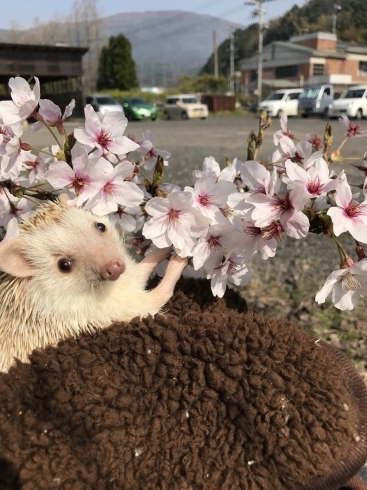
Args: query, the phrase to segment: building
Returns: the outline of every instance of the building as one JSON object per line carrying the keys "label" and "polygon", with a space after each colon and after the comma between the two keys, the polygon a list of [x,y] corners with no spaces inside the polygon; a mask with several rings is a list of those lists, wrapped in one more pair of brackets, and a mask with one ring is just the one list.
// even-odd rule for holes
{"label": "building", "polygon": [[74,98],[76,102],[73,116],[84,116],[82,56],[87,52],[88,48],[60,45],[43,45],[0,43],[0,83],[3,87],[0,96],[0,100],[10,99],[8,83],[10,77],[21,76],[30,82],[35,75],[39,78],[41,86],[41,97],[50,99],[63,109]]}
{"label": "building", "polygon": [[[299,87],[305,84],[324,83],[333,83],[339,91],[350,85],[362,83],[367,83],[367,46],[363,46],[349,43],[339,42],[335,34],[318,32],[309,33],[293,37],[288,41],[276,41],[264,46],[263,55],[263,91],[265,95],[274,90],[281,88]],[[257,66],[258,58],[256,54],[240,61],[240,66],[242,74],[241,85],[248,92],[244,95],[254,95],[257,84]]]}

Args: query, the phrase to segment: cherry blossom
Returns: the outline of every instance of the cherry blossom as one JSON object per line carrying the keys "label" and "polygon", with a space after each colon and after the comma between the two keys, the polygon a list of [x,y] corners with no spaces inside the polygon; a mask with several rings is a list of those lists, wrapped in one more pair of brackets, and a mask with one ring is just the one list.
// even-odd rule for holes
{"label": "cherry blossom", "polygon": [[221,171],[220,166],[213,156],[205,157],[203,164],[203,171],[195,170],[192,172],[193,176],[193,181],[194,183],[199,179],[206,173],[214,172],[217,178],[217,181],[226,181],[233,182],[236,176],[239,172],[239,166],[243,163],[238,160],[234,158],[233,164],[227,166]]}
{"label": "cherry blossom", "polygon": [[346,132],[346,136],[349,137],[360,137],[367,136],[367,130],[361,130],[361,128],[360,124],[352,124],[349,119],[345,114],[342,114],[340,118],[338,119],[341,124],[344,128]]}
{"label": "cherry blossom", "polygon": [[225,256],[218,256],[208,272],[207,277],[211,279],[211,288],[214,296],[223,297],[227,284],[227,280],[238,286],[244,286],[249,282],[252,276],[245,263],[243,258],[234,253],[230,253]]}
{"label": "cherry blossom", "polygon": [[157,161],[158,156],[162,157],[164,162],[164,166],[168,166],[168,159],[171,155],[170,153],[164,150],[160,150],[155,147],[155,142],[153,134],[150,130],[148,130],[142,134],[142,140],[138,141],[139,148],[138,151],[143,154],[145,160],[143,166],[147,171],[154,169]]}
{"label": "cherry blossom", "polygon": [[242,180],[246,186],[250,189],[251,193],[255,194],[260,193],[262,194],[273,195],[274,193],[278,178],[275,168],[271,174],[265,167],[256,161],[247,161],[241,166],[240,171],[241,176]]}
{"label": "cherry blossom", "polygon": [[322,140],[317,134],[307,133],[306,138],[308,142],[312,144],[316,151],[318,151],[322,149]]}
{"label": "cherry blossom", "polygon": [[50,165],[48,170],[45,174],[46,178],[55,189],[70,189],[75,196],[75,198],[68,201],[68,205],[75,205],[80,206],[96,194],[99,190],[104,178],[104,174],[100,169],[91,167],[86,149],[81,144],[75,144],[71,151],[73,169],[65,161],[58,161]]}
{"label": "cherry blossom", "polygon": [[341,178],[338,183],[335,199],[336,206],[329,209],[326,213],[332,218],[334,234],[337,236],[344,232],[349,232],[358,242],[367,243],[367,199],[360,203],[353,199],[351,189],[346,179],[347,178]]}
{"label": "cherry blossom", "polygon": [[125,154],[138,149],[139,145],[134,142],[130,139],[122,135],[127,125],[128,121],[121,111],[112,111],[104,115],[99,112],[97,114],[90,104],[87,104],[84,109],[86,121],[85,128],[78,128],[74,130],[74,136],[80,143],[86,145],[95,150],[92,154],[94,158],[102,155],[106,156],[110,153],[118,155]]}
{"label": "cherry blossom", "polygon": [[285,164],[287,175],[289,179],[288,184],[288,188],[291,188],[298,184],[303,183],[299,188],[304,190],[304,191],[309,198],[317,198],[323,194],[336,189],[338,183],[338,179],[331,179],[329,176],[329,169],[327,164],[323,158],[318,158],[313,166],[309,167],[307,171],[290,160],[286,160]]}
{"label": "cherry blossom", "polygon": [[280,118],[279,117],[281,128],[281,129],[275,132],[273,136],[274,146],[278,146],[280,139],[284,136],[286,136],[293,140],[294,136],[289,130],[287,126],[288,119],[287,115],[283,112],[282,111]]}
{"label": "cherry blossom", "polygon": [[[65,129],[63,123],[66,119],[66,118],[70,117],[75,107],[75,102],[74,98],[66,107],[63,116],[59,107],[50,100],[46,99],[40,99],[39,104],[39,108],[38,113],[47,124],[51,127],[56,127],[59,133],[63,135],[65,134]],[[44,125],[39,121],[30,126],[30,131],[33,132],[39,131]]]}
{"label": "cherry blossom", "polygon": [[[7,228],[9,222],[14,217],[19,220],[24,219],[31,214],[32,210],[36,204],[24,198],[19,199],[12,195],[7,191],[5,191],[5,194],[0,201],[0,226]],[[8,202],[4,207],[3,205],[5,196]]]}
{"label": "cherry blossom", "polygon": [[258,251],[260,251],[263,259],[266,260],[270,257],[274,257],[276,252],[277,244],[276,237],[280,237],[279,225],[275,221],[263,228],[257,227],[253,221],[248,220],[241,223],[241,229],[243,233],[241,240],[241,245],[242,253],[249,257]]}
{"label": "cherry blossom", "polygon": [[9,81],[9,86],[11,89],[11,95],[12,101],[0,101],[0,113],[3,120],[6,125],[10,125],[21,122],[30,117],[37,107],[40,99],[40,86],[38,78],[34,76],[35,84],[32,91],[29,84],[23,77],[12,77]]}
{"label": "cherry blossom", "polygon": [[1,154],[4,150],[5,152],[1,158],[0,167],[0,180],[15,180],[19,175],[21,171],[22,167],[23,159],[22,152],[22,147],[29,147],[29,145],[23,145],[20,139],[16,136],[7,141],[0,149]]}
{"label": "cherry blossom", "polygon": [[248,202],[256,206],[252,213],[252,218],[255,222],[255,226],[262,228],[269,225],[274,220],[279,219],[282,226],[287,235],[297,239],[307,236],[309,228],[309,220],[302,211],[305,205],[308,200],[308,196],[296,185],[285,197],[275,195],[271,196],[258,193],[248,198]]}
{"label": "cherry blossom", "polygon": [[145,206],[145,210],[152,218],[144,224],[143,235],[154,243],[157,247],[162,248],[173,245],[177,254],[183,257],[189,256],[196,242],[194,239],[199,237],[205,234],[209,226],[207,219],[192,207],[193,198],[191,193],[182,191],[169,194],[166,198],[156,197],[151,199]]}
{"label": "cherry blossom", "polygon": [[208,266],[209,268],[213,260],[215,261],[218,255],[222,256],[230,251],[234,251],[238,246],[240,234],[232,225],[214,225],[209,228],[207,235],[200,237],[192,253],[193,255],[193,261],[194,269],[197,270],[204,266]]}
{"label": "cherry blossom", "polygon": [[350,267],[335,271],[330,274],[321,290],[317,293],[315,299],[319,304],[323,303],[327,300],[331,300],[338,309],[345,310],[352,310],[356,305],[360,298],[367,295],[367,259],[363,259]]}
{"label": "cherry blossom", "polygon": [[323,156],[322,150],[317,151],[312,154],[312,144],[306,140],[303,140],[295,144],[293,140],[286,136],[284,136],[279,140],[279,144],[282,150],[293,162],[298,163],[303,166],[306,170],[314,164],[316,160]]}
{"label": "cherry blossom", "polygon": [[5,242],[8,241],[13,238],[17,238],[19,236],[20,232],[18,221],[16,217],[14,215],[8,222],[6,228],[6,233],[0,245]]}
{"label": "cherry blossom", "polygon": [[[22,157],[22,161],[23,167],[29,171],[27,178],[29,184],[33,185],[37,183],[44,182],[47,180],[45,174],[48,168],[47,162],[49,162],[50,158],[43,154],[36,155],[28,151],[24,151]],[[55,161],[55,159],[52,160]]]}
{"label": "cherry blossom", "polygon": [[110,218],[113,223],[118,226],[123,230],[129,232],[134,232],[137,227],[137,215],[143,215],[139,207],[134,207],[120,206],[119,204],[117,211],[111,214],[110,213]]}
{"label": "cherry blossom", "polygon": [[97,193],[89,200],[85,206],[87,209],[91,209],[93,213],[100,216],[118,211],[118,205],[129,207],[139,206],[144,199],[144,195],[141,189],[135,183],[124,180],[134,172],[134,165],[128,161],[124,161],[120,163],[114,168],[109,162],[104,161],[104,168],[110,168],[98,183],[99,189]]}
{"label": "cherry blossom", "polygon": [[194,185],[194,188],[190,187],[185,187],[184,191],[192,193],[193,199],[193,206],[199,209],[202,214],[208,218],[214,223],[225,223],[226,219],[220,211],[219,208],[225,206],[229,195],[237,189],[233,183],[225,181],[217,182],[217,178],[215,172],[205,172],[202,176]]}

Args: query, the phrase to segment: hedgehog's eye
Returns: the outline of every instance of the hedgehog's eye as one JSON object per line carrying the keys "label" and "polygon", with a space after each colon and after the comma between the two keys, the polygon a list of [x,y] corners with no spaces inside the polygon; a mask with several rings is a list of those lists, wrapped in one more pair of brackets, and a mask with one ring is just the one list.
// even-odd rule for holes
{"label": "hedgehog's eye", "polygon": [[66,259],[60,259],[58,263],[59,270],[66,273],[71,271],[72,269],[72,263],[70,260]]}
{"label": "hedgehog's eye", "polygon": [[95,224],[95,228],[98,229],[96,230],[102,233],[106,231],[106,227],[105,224],[97,222]]}

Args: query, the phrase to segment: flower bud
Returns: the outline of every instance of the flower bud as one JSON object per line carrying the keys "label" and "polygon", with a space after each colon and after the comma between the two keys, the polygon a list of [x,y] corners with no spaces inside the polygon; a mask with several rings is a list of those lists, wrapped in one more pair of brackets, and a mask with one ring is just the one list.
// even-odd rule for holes
{"label": "flower bud", "polygon": [[20,148],[25,151],[30,151],[32,148],[33,147],[29,144],[24,142],[20,142]]}
{"label": "flower bud", "polygon": [[324,141],[325,151],[327,151],[329,150],[331,146],[333,141],[332,128],[329,122],[328,124],[327,122],[324,134]]}
{"label": "flower bud", "polygon": [[342,161],[342,159],[340,155],[340,151],[338,150],[334,151],[330,154],[330,160],[333,162],[338,161]]}
{"label": "flower bud", "polygon": [[144,242],[145,241],[145,237],[143,236],[139,237],[137,237],[132,240],[132,245],[137,246]]}
{"label": "flower bud", "polygon": [[356,247],[356,253],[358,257],[358,260],[363,260],[361,259],[367,258],[365,254],[363,246],[362,247],[359,243]]}
{"label": "flower bud", "polygon": [[354,262],[349,256],[345,255],[345,257],[343,261],[341,261],[340,266],[341,269],[346,269],[353,266],[354,264]]}

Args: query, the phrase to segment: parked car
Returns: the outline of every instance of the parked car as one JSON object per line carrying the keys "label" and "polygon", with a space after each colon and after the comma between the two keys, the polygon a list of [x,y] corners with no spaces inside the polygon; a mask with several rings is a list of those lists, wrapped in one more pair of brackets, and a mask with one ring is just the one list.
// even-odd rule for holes
{"label": "parked car", "polygon": [[129,97],[120,100],[121,104],[123,107],[125,115],[129,120],[135,120],[150,119],[153,121],[157,118],[157,111],[155,107],[147,101],[142,98],[134,97]]}
{"label": "parked car", "polygon": [[167,97],[163,110],[164,118],[167,120],[174,118],[186,119],[197,118],[206,119],[209,113],[208,106],[199,102],[199,101],[195,95],[190,95],[180,94]]}
{"label": "parked car", "polygon": [[329,115],[332,119],[332,117],[338,117],[342,114],[346,114],[350,118],[362,119],[362,118],[367,116],[367,85],[359,85],[357,86],[350,87],[345,91],[344,91],[338,99],[333,101],[329,106]]}
{"label": "parked car", "polygon": [[105,115],[108,112],[115,111],[119,111],[124,112],[122,107],[120,103],[116,101],[113,97],[103,94],[93,94],[86,97],[86,103],[91,104],[95,111],[98,111]]}
{"label": "parked car", "polygon": [[259,103],[259,109],[267,111],[268,116],[273,117],[279,117],[283,111],[287,116],[296,116],[298,113],[298,99],[303,90],[302,88],[298,89],[283,89],[274,91],[267,99]]}
{"label": "parked car", "polygon": [[328,115],[329,109],[329,105],[333,102],[334,98],[334,90],[333,85],[329,84],[323,84],[319,85],[314,85],[306,86],[300,96],[298,102],[298,114],[304,117],[311,115],[317,115],[325,117]]}

